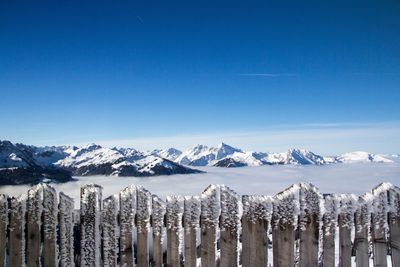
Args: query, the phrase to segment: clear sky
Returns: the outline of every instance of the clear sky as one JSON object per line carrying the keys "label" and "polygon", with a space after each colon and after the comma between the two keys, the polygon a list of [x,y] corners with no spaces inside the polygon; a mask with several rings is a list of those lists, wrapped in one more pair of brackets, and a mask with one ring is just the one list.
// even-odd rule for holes
{"label": "clear sky", "polygon": [[349,150],[369,150],[373,152],[400,153],[400,1],[350,1],[266,1],[203,1],[0,1],[0,139],[39,145],[48,144],[77,144],[95,142],[111,145],[133,146],[144,149],[173,146],[184,148],[203,142],[212,146],[223,141],[246,149],[279,150],[294,146],[305,147],[324,153],[334,153]]}

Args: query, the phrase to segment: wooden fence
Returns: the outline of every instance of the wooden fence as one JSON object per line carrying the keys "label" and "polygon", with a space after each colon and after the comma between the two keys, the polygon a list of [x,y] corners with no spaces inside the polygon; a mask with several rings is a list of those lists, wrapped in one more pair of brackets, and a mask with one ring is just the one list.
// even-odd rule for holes
{"label": "wooden fence", "polygon": [[387,266],[388,262],[395,266],[400,266],[400,189],[390,184],[380,184],[370,192],[358,197],[354,195],[321,195],[313,185],[302,183],[291,186],[273,197],[256,195],[240,196],[225,185],[211,185],[199,196],[170,196],[164,201],[140,186],[133,185],[124,189],[120,193],[103,199],[101,186],[91,184],[81,188],[80,210],[74,210],[74,200],[62,193],[57,194],[53,188],[45,184],[34,186],[26,194],[16,197],[0,196],[0,265],[5,266],[181,266],[264,266],[285,267],[300,266],[305,267],[318,266],[331,267],[335,266],[348,267],[355,261],[357,266]]}

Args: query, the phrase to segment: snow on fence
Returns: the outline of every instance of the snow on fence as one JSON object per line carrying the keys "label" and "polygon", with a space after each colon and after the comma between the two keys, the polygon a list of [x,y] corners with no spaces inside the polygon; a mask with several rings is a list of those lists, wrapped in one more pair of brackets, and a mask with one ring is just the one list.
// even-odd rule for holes
{"label": "snow on fence", "polygon": [[272,266],[276,267],[291,266],[343,266],[400,266],[400,188],[384,182],[360,197],[349,194],[320,194],[317,188],[309,183],[296,184],[273,196],[251,195],[241,196],[225,185],[210,185],[198,196],[170,196],[164,201],[140,186],[133,185],[122,190],[119,194],[102,199],[102,187],[92,184],[81,187],[80,210],[74,210],[74,200],[61,192],[57,195],[56,191],[48,185],[42,184],[32,187],[26,194],[15,197],[0,195],[0,266],[184,266]]}

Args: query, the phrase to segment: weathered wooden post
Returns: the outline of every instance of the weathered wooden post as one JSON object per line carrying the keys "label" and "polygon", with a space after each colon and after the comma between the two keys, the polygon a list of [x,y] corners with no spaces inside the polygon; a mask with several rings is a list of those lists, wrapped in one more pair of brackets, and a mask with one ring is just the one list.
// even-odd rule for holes
{"label": "weathered wooden post", "polygon": [[58,262],[57,247],[57,236],[58,214],[58,209],[57,194],[55,189],[44,183],[43,188],[43,234],[44,232],[43,241],[43,246],[42,257],[44,266],[57,266]]}
{"label": "weathered wooden post", "polygon": [[196,233],[199,228],[200,215],[201,211],[201,207],[200,198],[196,196],[186,196],[184,202],[184,212],[183,216],[184,224],[184,265],[190,267],[197,267],[197,244]]}
{"label": "weathered wooden post", "polygon": [[59,225],[60,247],[60,267],[67,267],[74,266],[74,235],[73,231],[74,223],[73,217],[74,209],[74,200],[68,196],[61,192],[59,194]]}
{"label": "weathered wooden post", "polygon": [[221,228],[220,235],[221,245],[220,252],[221,256],[220,265],[222,267],[228,267],[230,266],[235,267],[239,265],[239,238],[241,227],[242,205],[241,199],[239,195],[228,187],[222,185],[220,189],[221,193],[221,220],[220,224]]}
{"label": "weathered wooden post", "polygon": [[40,266],[41,233],[41,223],[43,207],[43,189],[42,185],[36,185],[36,186],[28,190],[27,209],[27,244],[26,248],[27,258],[27,266]]}
{"label": "weathered wooden post", "polygon": [[393,186],[389,192],[389,199],[391,208],[391,212],[389,214],[389,225],[390,237],[389,241],[391,249],[391,254],[392,266],[400,266],[400,188]]}
{"label": "weathered wooden post", "polygon": [[213,267],[216,265],[217,247],[216,248],[217,240],[217,231],[219,223],[219,219],[221,210],[220,197],[220,185],[209,185],[203,192],[201,196],[201,263],[203,267]]}
{"label": "weathered wooden post", "polygon": [[167,267],[180,267],[180,237],[182,229],[182,220],[183,210],[184,198],[180,196],[168,196],[167,199],[166,211],[167,233]]}
{"label": "weathered wooden post", "polygon": [[10,232],[9,239],[9,266],[25,266],[25,223],[26,201],[27,195],[19,195],[21,196],[11,198],[10,203],[10,223],[9,228]]}
{"label": "weathered wooden post", "polygon": [[119,234],[118,223],[118,205],[117,200],[115,196],[111,196],[103,200],[102,220],[103,246],[103,267],[117,267],[118,249],[118,238]]}
{"label": "weathered wooden post", "polygon": [[80,214],[81,226],[81,257],[80,262],[81,266],[100,266],[101,261],[100,248],[101,244],[100,225],[101,208],[102,200],[102,187],[98,185],[92,184],[82,186],[81,191],[81,210]]}
{"label": "weathered wooden post", "polygon": [[351,232],[354,222],[354,215],[357,207],[358,199],[355,195],[350,195],[342,194],[338,195],[339,201],[339,213],[338,217],[339,233],[339,267],[351,267],[352,246],[351,239]]}
{"label": "weathered wooden post", "polygon": [[163,267],[163,248],[162,250],[164,240],[163,239],[163,231],[165,224],[165,220],[166,207],[165,202],[156,196],[152,196],[152,209],[153,213],[151,223],[152,221],[153,239],[153,250],[152,267]]}
{"label": "weathered wooden post", "polygon": [[369,196],[371,194],[364,194],[363,196],[359,197],[358,204],[355,215],[355,237],[354,244],[356,255],[356,266],[362,266],[369,267],[369,247],[368,234],[371,216],[370,217]]}
{"label": "weathered wooden post", "polygon": [[283,267],[294,266],[295,254],[294,246],[295,236],[295,228],[297,224],[299,212],[299,206],[298,195],[299,185],[292,185],[292,186],[274,196],[273,209],[272,224],[273,254],[273,267]]}
{"label": "weathered wooden post", "polygon": [[299,267],[318,267],[319,232],[320,210],[320,205],[322,197],[317,188],[311,184],[301,183],[299,186],[300,215],[299,236],[300,240],[300,244]]}
{"label": "weathered wooden post", "polygon": [[271,220],[272,212],[272,205],[273,201],[272,197],[262,196],[243,196],[242,201],[243,205],[242,228],[242,267],[263,266],[268,266],[268,255],[267,251],[268,247],[268,239],[267,235],[268,231],[268,224]]}
{"label": "weathered wooden post", "polygon": [[150,220],[152,208],[152,197],[151,193],[142,187],[138,187],[137,190],[137,263],[139,267],[145,267],[149,266],[149,261],[148,240],[148,235],[150,228]]}
{"label": "weathered wooden post", "polygon": [[5,263],[6,257],[7,233],[8,221],[9,220],[8,215],[8,210],[9,212],[8,205],[8,198],[5,194],[0,194],[0,266],[6,266],[6,261]]}
{"label": "weathered wooden post", "polygon": [[133,237],[135,222],[135,218],[137,207],[137,195],[136,186],[132,185],[124,189],[119,193],[120,201],[120,211],[119,215],[120,221],[120,266],[133,266],[134,262],[134,244]]}
{"label": "weathered wooden post", "polygon": [[338,202],[337,198],[333,195],[324,195],[324,205],[325,211],[323,217],[323,225],[322,229],[323,233],[322,242],[323,242],[322,255],[322,266],[327,267],[335,267],[335,239],[336,231],[338,216]]}
{"label": "weathered wooden post", "polygon": [[389,196],[388,191],[393,185],[386,183],[382,183],[371,190],[374,197],[372,202],[373,208],[373,212],[371,216],[371,220],[372,224],[371,228],[371,233],[373,242],[374,266],[385,267],[387,266],[387,250],[388,214],[388,198]]}

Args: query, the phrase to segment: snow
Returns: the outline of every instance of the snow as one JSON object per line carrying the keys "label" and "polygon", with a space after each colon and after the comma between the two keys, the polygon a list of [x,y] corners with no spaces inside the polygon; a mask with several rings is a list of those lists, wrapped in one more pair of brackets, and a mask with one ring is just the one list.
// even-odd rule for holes
{"label": "snow", "polygon": [[363,162],[372,162],[389,163],[393,162],[392,160],[388,159],[381,155],[369,154],[371,153],[360,151],[355,151],[357,152],[353,152],[342,154],[341,156],[337,157],[337,161],[340,162],[344,163]]}

